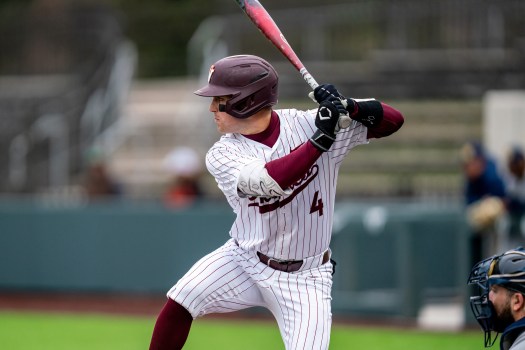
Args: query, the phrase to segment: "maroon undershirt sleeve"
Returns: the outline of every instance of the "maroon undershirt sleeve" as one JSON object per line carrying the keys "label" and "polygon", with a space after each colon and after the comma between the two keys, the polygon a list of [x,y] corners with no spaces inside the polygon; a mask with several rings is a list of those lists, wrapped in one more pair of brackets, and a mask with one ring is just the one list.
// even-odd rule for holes
{"label": "maroon undershirt sleeve", "polygon": [[[303,177],[320,156],[322,152],[315,148],[312,143],[307,141],[284,157],[268,162],[265,166],[269,174],[279,185],[282,189],[286,189]],[[279,117],[273,110],[270,123],[267,129],[259,134],[251,135],[245,135],[245,137],[264,144],[269,147],[273,146],[279,137],[280,125]]]}
{"label": "maroon undershirt sleeve", "polygon": [[281,158],[266,163],[266,168],[269,174],[279,185],[282,189],[286,189],[303,177],[320,156],[323,153],[315,147],[311,142],[307,141],[289,154]]}
{"label": "maroon undershirt sleeve", "polygon": [[[266,168],[269,174],[279,185],[282,189],[286,189],[303,177],[304,175],[317,160],[321,156],[322,152],[315,147],[312,143],[307,141],[289,154],[281,158],[266,163]],[[404,118],[400,112],[387,104],[381,103],[383,108],[383,118],[380,124],[374,128],[368,128],[367,139],[385,137],[397,131],[404,124]]]}
{"label": "maroon undershirt sleeve", "polygon": [[404,122],[404,118],[402,114],[397,110],[390,106],[384,103],[381,103],[383,110],[383,118],[380,124],[373,128],[368,128],[367,137],[368,139],[375,138],[379,138],[388,136],[397,131],[402,126]]}

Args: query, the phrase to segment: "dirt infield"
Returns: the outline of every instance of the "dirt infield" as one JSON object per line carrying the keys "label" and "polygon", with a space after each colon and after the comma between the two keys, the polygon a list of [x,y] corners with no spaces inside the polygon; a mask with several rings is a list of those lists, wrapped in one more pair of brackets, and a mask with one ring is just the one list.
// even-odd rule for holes
{"label": "dirt infield", "polygon": [[[0,311],[54,312],[101,314],[106,314],[128,316],[132,316],[151,317],[156,318],[166,302],[166,296],[162,294],[155,295],[96,293],[80,293],[46,292],[39,293],[35,292],[10,292],[0,291]],[[273,320],[271,314],[265,310],[259,309],[255,311],[249,310],[224,314],[216,314],[205,316],[209,318],[232,319],[246,319]]]}
{"label": "dirt infield", "polygon": [[156,317],[166,301],[165,295],[127,295],[100,293],[83,294],[71,293],[56,293],[46,292],[42,293],[30,292],[0,292],[0,310],[33,311],[60,312],[97,313]]}
{"label": "dirt infield", "polygon": [[[127,316],[149,317],[156,318],[167,300],[164,294],[152,295],[134,294],[130,295],[106,293],[75,293],[53,292],[10,292],[0,291],[0,311],[54,312],[97,314],[105,314]],[[334,316],[333,322],[339,324],[393,328],[416,328],[415,320],[379,318],[348,317]],[[206,318],[243,320],[252,319],[274,322],[273,316],[266,310],[258,308],[254,309],[224,314],[215,314],[206,316]]]}

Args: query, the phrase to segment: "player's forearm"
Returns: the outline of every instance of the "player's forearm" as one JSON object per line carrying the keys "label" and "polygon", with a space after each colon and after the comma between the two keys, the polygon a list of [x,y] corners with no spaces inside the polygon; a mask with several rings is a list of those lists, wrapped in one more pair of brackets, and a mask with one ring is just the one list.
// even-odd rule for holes
{"label": "player's forearm", "polygon": [[388,136],[400,129],[404,122],[404,118],[402,114],[397,110],[387,104],[380,102],[383,110],[383,117],[380,123],[372,127],[368,127],[367,138],[379,138]]}
{"label": "player's forearm", "polygon": [[289,154],[281,158],[266,163],[266,168],[269,174],[279,185],[282,189],[286,189],[299,180],[308,172],[311,167],[317,160],[321,156],[322,152],[315,147],[311,142],[306,142]]}
{"label": "player's forearm", "polygon": [[[321,155],[323,153],[310,142],[306,142],[287,156],[268,162],[265,166],[268,173],[279,185],[284,190],[302,178]],[[380,123],[373,127],[369,127],[367,137],[370,138],[378,138],[385,137],[397,131],[404,124],[404,118],[400,112],[385,103],[381,103],[383,111],[383,117]]]}
{"label": "player's forearm", "polygon": [[340,99],[344,102],[345,108],[348,113],[350,118],[363,124],[368,129],[367,138],[379,138],[387,136],[397,131],[403,124],[404,118],[400,112],[386,104],[374,99],[362,99],[346,98],[340,94],[338,90],[331,84],[321,84],[313,92],[311,97],[319,103],[333,97]]}

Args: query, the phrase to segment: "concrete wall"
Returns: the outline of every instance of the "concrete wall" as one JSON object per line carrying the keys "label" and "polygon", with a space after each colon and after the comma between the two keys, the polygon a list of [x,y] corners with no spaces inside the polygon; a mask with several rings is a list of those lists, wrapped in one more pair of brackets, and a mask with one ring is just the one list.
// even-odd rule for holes
{"label": "concrete wall", "polygon": [[200,257],[228,239],[228,232],[232,219],[231,211],[225,207],[206,206],[193,210],[174,212],[155,205],[104,205],[79,208],[49,208],[36,204],[15,207],[3,205],[0,209],[0,288],[52,289],[130,292],[165,292]]}
{"label": "concrete wall", "polygon": [[488,92],[484,95],[483,102],[483,140],[487,148],[498,160],[503,167],[505,167],[508,154],[512,147],[519,146],[523,151],[525,148],[525,90],[493,90]]}
{"label": "concrete wall", "polygon": [[[225,205],[205,203],[184,211],[172,211],[153,204],[111,204],[76,207],[52,206],[35,203],[12,202],[0,202],[0,290],[38,290],[164,293],[201,257],[216,248],[229,238],[228,232],[233,220],[231,209]],[[440,207],[417,204],[369,204],[337,203],[332,245],[333,257],[337,262],[333,291],[334,313],[381,314],[415,317],[422,304],[430,298],[445,298],[464,299],[466,291],[465,283],[470,270],[467,241],[467,231],[459,205]]]}

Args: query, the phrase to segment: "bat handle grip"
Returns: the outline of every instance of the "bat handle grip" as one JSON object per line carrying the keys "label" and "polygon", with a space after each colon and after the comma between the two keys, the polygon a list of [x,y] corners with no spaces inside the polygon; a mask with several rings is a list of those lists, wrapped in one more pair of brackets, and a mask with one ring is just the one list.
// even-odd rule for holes
{"label": "bat handle grip", "polygon": [[[304,67],[299,71],[302,75],[304,80],[308,83],[312,90],[316,90],[314,89],[319,86],[319,85],[309,72]],[[338,125],[339,129],[344,129],[348,128],[351,124],[351,119],[348,114],[341,114],[338,121]],[[346,109],[347,105],[347,104],[345,100],[341,100]]]}

